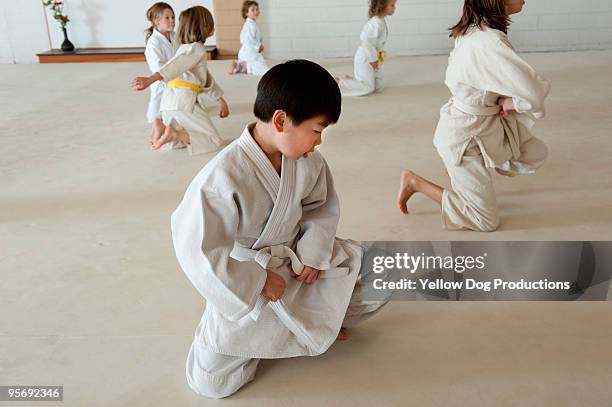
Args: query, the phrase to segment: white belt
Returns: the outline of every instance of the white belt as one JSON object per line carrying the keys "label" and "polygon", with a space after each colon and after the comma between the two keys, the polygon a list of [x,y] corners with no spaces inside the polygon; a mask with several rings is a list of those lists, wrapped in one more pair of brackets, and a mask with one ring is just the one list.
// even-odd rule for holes
{"label": "white belt", "polygon": [[[278,245],[266,247],[259,250],[251,249],[235,244],[230,256],[236,260],[241,261],[254,261],[264,269],[276,269],[285,265],[285,259],[290,259],[291,268],[293,272],[299,275],[303,272],[305,266],[299,259],[292,249],[284,245]],[[336,267],[332,269],[322,271],[320,275],[321,279],[343,277],[347,275],[350,271],[348,267]],[[265,297],[261,293],[254,307],[249,315],[253,320],[257,320],[261,312],[270,301]],[[274,307],[278,314],[279,309],[283,307]]]}
{"label": "white belt", "polygon": [[[278,245],[266,247],[259,250],[250,249],[235,244],[230,256],[239,261],[254,261],[265,269],[276,269],[285,265],[285,259],[290,259],[291,268],[293,272],[299,275],[303,272],[305,266],[300,260],[293,250],[287,246],[283,245]],[[349,271],[348,267],[336,267],[332,269],[322,271],[320,278],[334,278],[343,277],[347,275]]]}
{"label": "white belt", "polygon": [[459,110],[467,114],[478,116],[495,116],[501,110],[501,106],[498,105],[494,106],[476,106],[467,104],[455,98],[451,98],[451,104]]}

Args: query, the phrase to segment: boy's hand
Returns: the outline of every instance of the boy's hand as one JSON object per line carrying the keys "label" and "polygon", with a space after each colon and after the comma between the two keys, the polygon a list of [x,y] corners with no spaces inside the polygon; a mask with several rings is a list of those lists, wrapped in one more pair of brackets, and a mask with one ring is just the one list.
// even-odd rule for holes
{"label": "boy's hand", "polygon": [[220,108],[219,115],[220,118],[225,118],[229,116],[230,112],[229,113],[229,108],[224,98],[223,97],[219,99]]}
{"label": "boy's hand", "polygon": [[375,62],[370,62],[370,64],[374,69],[378,69],[379,65],[379,62],[377,61],[373,61]]}
{"label": "boy's hand", "polygon": [[515,107],[512,98],[510,98],[500,97],[497,102],[497,104],[501,106],[503,108],[497,113],[498,117],[504,118],[509,116],[515,109]]}
{"label": "boy's hand", "polygon": [[284,292],[286,287],[286,283],[284,279],[279,275],[269,270],[266,270],[267,276],[262,292],[265,297],[274,302],[281,298]]}
{"label": "boy's hand", "polygon": [[313,268],[309,266],[305,266],[304,269],[300,275],[294,273],[291,269],[290,273],[292,277],[297,278],[295,279],[299,281],[303,281],[306,283],[312,283],[312,282],[317,280],[320,276],[321,271],[317,269]]}

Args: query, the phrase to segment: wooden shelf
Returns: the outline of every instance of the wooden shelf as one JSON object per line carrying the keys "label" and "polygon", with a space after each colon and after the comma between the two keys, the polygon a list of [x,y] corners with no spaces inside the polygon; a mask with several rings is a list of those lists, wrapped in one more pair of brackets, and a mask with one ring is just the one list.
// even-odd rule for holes
{"label": "wooden shelf", "polygon": [[[145,47],[133,47],[129,48],[85,48],[75,49],[74,52],[68,53],[55,49],[37,54],[40,63],[68,63],[91,62],[138,62],[145,61],[144,52]],[[214,46],[207,46],[208,60],[217,59],[217,48]]]}

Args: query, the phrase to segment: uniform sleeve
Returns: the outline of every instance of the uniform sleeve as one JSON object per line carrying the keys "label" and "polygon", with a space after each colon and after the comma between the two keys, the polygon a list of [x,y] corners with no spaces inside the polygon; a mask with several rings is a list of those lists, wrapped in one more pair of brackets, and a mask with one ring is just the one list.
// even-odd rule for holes
{"label": "uniform sleeve", "polygon": [[207,69],[207,74],[206,83],[202,91],[207,94],[211,98],[214,100],[217,100],[222,97],[224,93],[222,89],[215,80]]}
{"label": "uniform sleeve", "polygon": [[151,72],[154,73],[158,72],[166,62],[158,45],[154,40],[150,39],[145,49],[145,58]]}
{"label": "uniform sleeve", "polygon": [[302,200],[302,217],[300,221],[300,238],[297,244],[297,254],[303,264],[321,270],[329,269],[339,217],[339,201],[333,183],[333,179],[327,164],[323,161],[324,165],[320,172],[314,188],[308,196]]}
{"label": "uniform sleeve", "polygon": [[481,56],[483,63],[476,64],[474,71],[480,78],[473,78],[478,81],[484,81],[483,85],[485,89],[513,99],[515,110],[519,113],[529,113],[538,119],[545,116],[545,107],[544,102],[550,90],[550,83],[543,78],[504,41],[500,40],[496,44],[483,47]]}
{"label": "uniform sleeve", "polygon": [[192,47],[180,49],[178,53],[158,71],[165,82],[167,82],[180,76],[180,75],[196,66],[204,58],[206,58],[206,50],[204,46],[192,46]]}
{"label": "uniform sleeve", "polygon": [[254,262],[239,262],[231,258],[230,254],[233,248],[239,222],[238,206],[234,199],[196,189],[188,190],[182,202],[172,216],[171,223],[174,248],[181,267],[191,282],[203,297],[228,320],[235,321],[248,314],[253,308],[264,286],[267,276],[266,272]]}
{"label": "uniform sleeve", "polygon": [[378,61],[378,51],[376,47],[377,42],[379,37],[381,33],[382,27],[377,19],[371,18],[366,24],[361,34],[361,38],[362,44],[367,51],[368,62],[373,62]]}
{"label": "uniform sleeve", "polygon": [[240,36],[240,42],[244,47],[256,52],[259,52],[262,43],[258,37],[257,32],[257,27],[253,24],[245,23],[241,31]]}

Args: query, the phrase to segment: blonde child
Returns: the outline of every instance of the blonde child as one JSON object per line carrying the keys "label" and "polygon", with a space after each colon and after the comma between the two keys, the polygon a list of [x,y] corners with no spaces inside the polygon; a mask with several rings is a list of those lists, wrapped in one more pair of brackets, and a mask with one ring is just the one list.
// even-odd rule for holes
{"label": "blonde child", "polygon": [[220,103],[219,117],[223,118],[229,116],[229,110],[221,89],[207,70],[207,52],[204,44],[207,38],[214,33],[214,21],[211,13],[205,7],[195,6],[182,12],[180,16],[178,35],[180,46],[175,56],[154,74],[148,77],[135,77],[131,84],[134,90],[143,90],[159,80],[168,84],[163,94],[160,108],[163,122],[166,126],[164,133],[153,145],[154,150],[167,143],[173,141],[187,144],[191,155],[214,151],[222,145],[222,141],[208,113],[205,103],[204,94]]}
{"label": "blonde child", "polygon": [[396,7],[396,0],[370,0],[369,9],[369,19],[362,31],[360,37],[362,42],[356,52],[354,59],[354,79],[347,75],[342,79],[336,78],[343,96],[362,96],[367,95],[382,89],[382,85],[381,70],[384,63],[385,53],[384,48],[388,35],[388,30],[385,18],[394,14]]}
{"label": "blonde child", "polygon": [[[151,6],[147,11],[146,16],[151,25],[145,32],[146,38],[145,58],[151,72],[155,73],[175,55],[179,45],[174,32],[175,22],[175,15],[173,9],[169,4],[162,2],[158,2]],[[160,110],[161,98],[166,87],[164,82],[156,82],[150,87],[151,91],[147,114],[148,123],[152,123],[152,129],[150,141],[153,146],[161,136],[164,131]]]}
{"label": "blonde child", "polygon": [[408,213],[407,202],[414,193],[420,192],[441,205],[443,227],[450,229],[469,229],[477,231],[495,231],[500,223],[490,169],[494,169],[502,175],[509,176],[534,172],[546,161],[547,149],[544,143],[531,135],[529,129],[535,120],[545,115],[544,100],[550,91],[550,84],[545,80],[515,52],[507,36],[510,15],[521,12],[524,0],[465,0],[462,19],[451,30],[451,37],[455,37],[455,48],[450,54],[445,82],[452,94],[450,101],[442,107],[434,139],[434,143],[451,179],[451,188],[446,189],[427,180],[408,170],[402,172],[397,204],[401,212]]}
{"label": "blonde child", "polygon": [[228,68],[228,74],[244,73],[259,76],[264,75],[268,68],[263,55],[264,48],[262,35],[256,23],[256,21],[260,13],[259,4],[255,1],[244,1],[241,12],[245,22],[241,31],[240,36],[241,47],[238,54],[238,59],[231,62]]}

